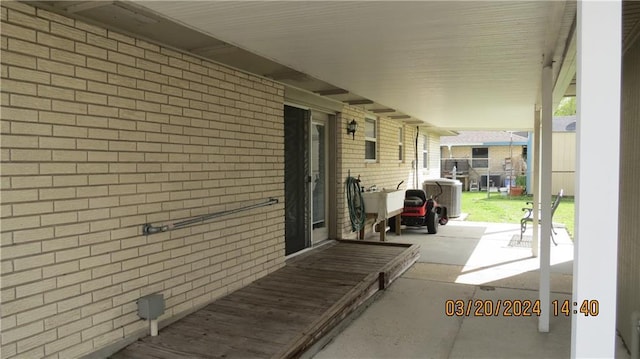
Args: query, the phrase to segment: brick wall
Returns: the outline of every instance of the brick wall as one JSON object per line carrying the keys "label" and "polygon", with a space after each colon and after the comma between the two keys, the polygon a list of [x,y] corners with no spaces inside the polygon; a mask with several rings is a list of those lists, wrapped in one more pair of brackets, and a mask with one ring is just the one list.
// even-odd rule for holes
{"label": "brick wall", "polygon": [[[388,188],[396,188],[399,182],[404,180],[401,189],[416,188],[412,162],[415,158],[415,144],[416,126],[404,125],[399,121],[383,117],[372,116],[377,119],[378,138],[377,142],[378,150],[378,159],[373,162],[365,161],[365,144],[364,127],[366,112],[353,106],[345,106],[337,119],[337,150],[339,154],[337,170],[337,179],[343,183],[337,192],[337,209],[338,235],[342,238],[356,238],[356,233],[352,232],[344,187],[344,183],[350,172],[352,177],[360,175],[361,185],[367,188],[375,184],[379,189]],[[427,178],[438,178],[440,174],[440,151],[439,136],[421,129],[418,144],[418,165],[419,185]],[[427,134],[429,138],[429,169],[422,169],[423,134]],[[346,133],[346,124],[355,119],[359,126],[354,139]],[[404,160],[399,162],[399,130],[402,126],[404,133]],[[366,225],[366,235],[373,235],[372,226]]]}
{"label": "brick wall", "polygon": [[147,325],[136,316],[136,298],[153,292],[164,293],[167,309],[163,319],[188,311],[276,269],[283,265],[284,215],[282,204],[169,232],[147,236],[140,235],[143,222],[159,224],[265,201],[269,197],[283,198],[283,86],[166,48],[18,3],[3,1],[1,11],[2,84],[1,249],[2,279],[1,306],[2,356],[69,358],[92,352],[143,330]]}

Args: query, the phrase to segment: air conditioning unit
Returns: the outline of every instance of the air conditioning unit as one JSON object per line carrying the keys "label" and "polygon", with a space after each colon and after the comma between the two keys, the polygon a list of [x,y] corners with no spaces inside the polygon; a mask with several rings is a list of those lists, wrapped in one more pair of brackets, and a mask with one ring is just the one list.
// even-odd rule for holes
{"label": "air conditioning unit", "polygon": [[462,183],[458,180],[446,179],[440,178],[442,179],[433,179],[424,181],[423,186],[428,198],[439,193],[438,183],[442,186],[442,193],[438,199],[438,203],[443,206],[447,207],[449,217],[459,217],[461,214]]}

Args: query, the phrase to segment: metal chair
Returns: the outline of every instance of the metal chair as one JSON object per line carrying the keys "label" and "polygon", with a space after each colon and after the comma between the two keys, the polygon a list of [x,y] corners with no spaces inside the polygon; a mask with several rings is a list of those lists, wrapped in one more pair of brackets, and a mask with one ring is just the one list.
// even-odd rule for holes
{"label": "metal chair", "polygon": [[479,191],[479,188],[477,180],[473,179],[475,180],[471,180],[470,185],[469,191]]}
{"label": "metal chair", "polygon": [[[533,202],[527,202],[525,203],[532,206],[527,208],[522,208],[522,211],[526,212],[520,221],[521,227],[520,240],[521,242],[523,234],[526,230],[527,224],[529,222],[533,222]],[[555,212],[563,196],[563,189],[561,189],[552,204],[551,209],[551,217],[552,221]],[[551,226],[552,231],[551,238],[553,243],[557,246],[556,242],[553,235],[556,234],[555,229],[553,226],[553,220]],[[539,219],[539,223],[541,223],[541,219]]]}

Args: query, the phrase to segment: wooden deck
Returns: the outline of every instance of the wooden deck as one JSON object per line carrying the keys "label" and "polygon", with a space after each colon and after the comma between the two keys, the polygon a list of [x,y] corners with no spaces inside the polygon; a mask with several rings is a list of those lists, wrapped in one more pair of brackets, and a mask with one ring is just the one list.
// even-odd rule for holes
{"label": "wooden deck", "polygon": [[339,241],[289,259],[284,267],[210,304],[161,330],[158,336],[142,338],[114,355],[115,359],[132,358],[293,358],[300,356],[307,349],[377,291],[385,288],[415,262],[419,255],[418,245],[357,241]]}

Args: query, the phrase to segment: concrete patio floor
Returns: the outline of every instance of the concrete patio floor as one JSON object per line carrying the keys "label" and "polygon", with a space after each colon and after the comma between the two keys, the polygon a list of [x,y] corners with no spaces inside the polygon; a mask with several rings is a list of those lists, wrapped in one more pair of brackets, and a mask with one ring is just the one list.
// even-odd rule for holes
{"label": "concrete patio floor", "polygon": [[[308,354],[318,359],[329,358],[566,358],[570,356],[571,318],[561,313],[550,316],[550,333],[538,333],[538,317],[504,316],[502,311],[496,316],[486,317],[445,315],[445,301],[450,300],[481,300],[496,305],[498,300],[536,300],[539,281],[538,258],[532,257],[530,247],[522,248],[523,243],[513,243],[514,235],[519,235],[519,225],[452,221],[446,226],[441,226],[437,235],[426,235],[426,230],[408,229],[401,236],[389,235],[387,240],[406,243],[420,243],[421,255],[418,262],[356,317],[348,318],[326,346]],[[564,229],[560,228],[555,236],[558,246],[551,245],[551,300],[571,300],[573,255],[573,243]],[[629,359],[628,352],[618,337],[615,358]]]}

